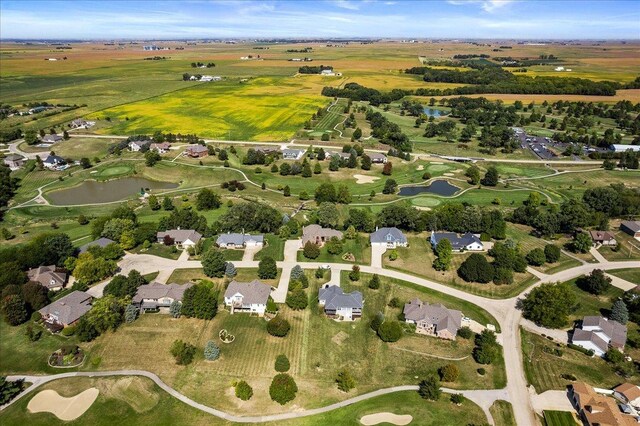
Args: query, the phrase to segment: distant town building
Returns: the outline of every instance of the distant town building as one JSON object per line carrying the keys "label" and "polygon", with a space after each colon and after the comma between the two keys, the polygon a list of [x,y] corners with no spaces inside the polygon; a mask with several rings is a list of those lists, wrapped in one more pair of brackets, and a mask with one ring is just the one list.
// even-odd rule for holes
{"label": "distant town building", "polygon": [[639,152],[640,152],[640,145],[636,145],[616,144],[612,144],[609,149],[612,151],[619,153],[628,151]]}
{"label": "distant town building", "polygon": [[301,149],[283,149],[281,150],[283,157],[283,159],[288,160],[298,160],[302,158],[305,154],[307,150]]}

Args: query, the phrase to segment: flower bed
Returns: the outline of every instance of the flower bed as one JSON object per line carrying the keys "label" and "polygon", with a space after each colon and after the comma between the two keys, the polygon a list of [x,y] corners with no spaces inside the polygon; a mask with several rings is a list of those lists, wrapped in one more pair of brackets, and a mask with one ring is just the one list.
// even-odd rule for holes
{"label": "flower bed", "polygon": [[229,333],[226,329],[222,329],[219,333],[219,338],[225,343],[231,343],[235,340],[235,336]]}
{"label": "flower bed", "polygon": [[342,260],[348,261],[351,262],[355,262],[355,256],[352,254],[354,253],[347,252],[342,256]]}
{"label": "flower bed", "polygon": [[84,352],[76,345],[65,345],[60,349],[51,354],[48,360],[49,366],[57,368],[71,368],[79,366],[84,362],[85,356]]}

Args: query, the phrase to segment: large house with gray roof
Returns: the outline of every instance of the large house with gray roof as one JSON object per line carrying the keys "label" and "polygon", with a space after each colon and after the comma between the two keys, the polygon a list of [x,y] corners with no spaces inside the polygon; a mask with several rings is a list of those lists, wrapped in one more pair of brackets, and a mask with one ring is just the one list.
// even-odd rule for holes
{"label": "large house with gray roof", "polygon": [[362,293],[358,291],[354,291],[350,293],[345,293],[341,287],[333,285],[327,285],[319,289],[319,296],[318,294],[319,303],[324,309],[325,315],[339,320],[350,321],[361,318],[364,300]]}
{"label": "large house with gray roof", "polygon": [[452,232],[437,232],[432,231],[430,239],[430,243],[434,249],[441,240],[446,239],[451,243],[452,250],[460,252],[465,251],[480,251],[484,250],[484,246],[480,239],[477,235],[470,233],[466,233],[461,236]]}
{"label": "large house with gray roof", "polygon": [[42,142],[50,144],[62,141],[63,139],[63,137],[59,135],[55,134],[48,134],[42,137]]}
{"label": "large house with gray roof", "polygon": [[302,232],[302,248],[308,242],[321,246],[332,238],[335,237],[339,239],[343,239],[343,233],[339,231],[329,228],[324,228],[316,224],[312,224],[307,226],[303,227]]}
{"label": "large house with gray roof", "polygon": [[83,245],[79,247],[79,252],[82,253],[87,252],[90,247],[92,247],[96,246],[102,248],[106,247],[107,245],[115,243],[116,242],[106,237],[102,237],[98,239]]}
{"label": "large house with gray roof", "polygon": [[43,286],[52,291],[60,291],[64,286],[67,279],[67,275],[64,271],[60,270],[54,265],[50,265],[48,266],[42,266],[28,270],[27,275],[30,281],[38,282]]}
{"label": "large house with gray roof", "polygon": [[6,155],[3,160],[4,164],[8,166],[12,171],[17,170],[23,166],[26,161],[26,158],[21,155],[13,153]]}
{"label": "large house with gray roof", "polygon": [[626,343],[627,335],[627,327],[617,321],[609,320],[600,316],[585,316],[582,321],[579,327],[575,327],[572,338],[572,344],[591,350],[597,355],[602,358],[610,347],[616,348],[622,352]]}
{"label": "large house with gray roof", "polygon": [[51,303],[38,311],[46,323],[66,327],[75,323],[91,309],[92,296],[82,291],[73,291],[73,292]]}
{"label": "large house with gray roof", "polygon": [[407,323],[416,324],[416,333],[428,335],[450,340],[455,340],[457,333],[461,326],[462,318],[462,313],[457,310],[452,310],[447,308],[441,304],[430,304],[417,298],[405,304],[403,312]]}
{"label": "large house with gray roof", "polygon": [[247,247],[262,247],[264,243],[264,235],[254,235],[239,233],[225,233],[227,234],[222,234],[217,238],[216,243],[220,248],[227,249],[241,249]]}
{"label": "large house with gray roof", "polygon": [[381,228],[370,234],[370,241],[372,246],[382,246],[388,248],[394,249],[397,247],[408,247],[408,241],[406,237],[398,228],[392,227],[385,227]]}
{"label": "large house with gray roof", "polygon": [[620,230],[636,238],[640,238],[640,221],[622,221],[620,225]]}
{"label": "large house with gray roof", "polygon": [[164,284],[157,282],[152,283],[138,287],[137,291],[132,300],[132,304],[138,307],[142,312],[149,311],[153,311],[157,310],[162,313],[169,313],[169,308],[174,301],[182,302],[186,290],[194,285],[189,283],[183,285],[175,284]]}
{"label": "large house with gray roof", "polygon": [[157,242],[169,245],[168,242],[172,241],[172,244],[176,245],[179,248],[184,248],[193,247],[202,239],[202,235],[198,232],[194,230],[185,230],[176,229],[172,230],[168,230],[163,232],[157,232]]}
{"label": "large house with gray roof", "polygon": [[256,313],[260,316],[263,316],[266,310],[266,306],[271,292],[271,287],[256,279],[250,282],[246,282],[232,281],[227,288],[224,295],[225,305],[231,309],[231,313],[240,312]]}

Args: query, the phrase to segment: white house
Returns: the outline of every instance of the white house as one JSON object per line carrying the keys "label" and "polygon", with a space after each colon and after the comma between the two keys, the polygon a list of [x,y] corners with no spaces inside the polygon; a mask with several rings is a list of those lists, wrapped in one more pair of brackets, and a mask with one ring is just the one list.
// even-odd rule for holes
{"label": "white house", "polygon": [[386,226],[385,228],[381,228],[370,234],[370,242],[372,246],[384,246],[388,248],[394,249],[399,246],[402,247],[408,247],[408,241],[405,235],[398,229],[394,227],[390,228]]}
{"label": "white house", "polygon": [[49,155],[43,162],[44,167],[45,167],[51,170],[63,170],[67,168],[67,164],[65,160],[61,157],[54,155]]}
{"label": "white house", "polygon": [[283,157],[283,159],[290,160],[298,160],[302,158],[306,152],[306,150],[302,149],[288,149],[286,148],[281,150]]}
{"label": "white house", "polygon": [[166,244],[168,238],[175,245],[179,248],[184,248],[193,247],[201,240],[202,236],[200,233],[194,230],[185,230],[176,229],[172,230],[168,230],[164,232],[157,232],[157,242]]}
{"label": "white house", "polygon": [[318,299],[320,305],[324,307],[324,311],[327,316],[337,319],[346,321],[350,321],[361,318],[364,299],[361,292],[357,291],[346,293],[339,286],[331,285],[325,285],[319,289]]}
{"label": "white house", "polygon": [[623,351],[627,337],[627,330],[626,326],[615,321],[606,319],[600,316],[585,316],[580,326],[575,328],[572,337],[572,343],[576,345],[592,351],[600,357],[604,356],[609,348],[613,347]]}
{"label": "white house", "polygon": [[432,231],[430,239],[431,244],[434,249],[441,240],[446,239],[451,243],[452,250],[461,252],[464,251],[481,251],[485,249],[483,244],[477,235],[470,233],[466,233],[460,237],[456,233],[448,232],[436,233]]}
{"label": "white house", "polygon": [[258,280],[254,280],[250,282],[239,282],[234,280],[230,283],[225,292],[224,297],[225,305],[231,308],[231,313],[240,312],[256,313],[260,316],[264,315],[271,290],[270,286]]}
{"label": "white house", "polygon": [[612,144],[609,149],[617,153],[620,152],[624,152],[628,151],[639,152],[640,150],[640,145],[636,145],[616,144]]}
{"label": "white house", "polygon": [[141,151],[144,147],[150,144],[150,141],[146,140],[142,141],[132,141],[128,143],[129,149],[133,152],[137,152]]}

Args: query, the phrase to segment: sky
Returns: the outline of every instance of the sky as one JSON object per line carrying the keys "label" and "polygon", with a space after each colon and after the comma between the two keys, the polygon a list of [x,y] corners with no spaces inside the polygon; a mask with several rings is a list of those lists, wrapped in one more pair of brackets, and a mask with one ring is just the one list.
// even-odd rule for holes
{"label": "sky", "polygon": [[0,39],[190,39],[213,38],[335,38],[368,37],[391,38],[584,39],[640,39],[640,0],[625,1],[497,0],[437,0],[427,1],[385,0],[229,1],[225,0],[139,1],[134,0],[62,1],[0,0]]}

